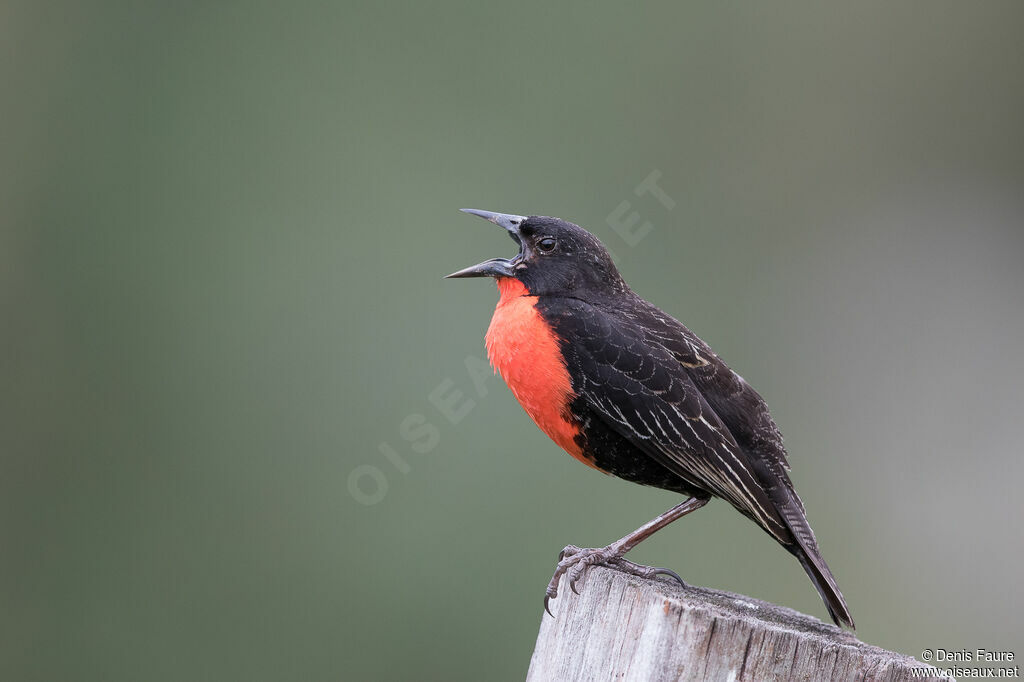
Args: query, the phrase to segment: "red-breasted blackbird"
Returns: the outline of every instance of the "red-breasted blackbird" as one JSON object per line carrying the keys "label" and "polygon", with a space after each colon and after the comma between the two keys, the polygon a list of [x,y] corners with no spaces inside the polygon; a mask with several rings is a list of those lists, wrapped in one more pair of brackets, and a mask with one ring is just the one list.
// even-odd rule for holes
{"label": "red-breasted blackbird", "polygon": [[637,565],[622,556],[656,531],[719,496],[766,531],[800,561],[836,623],[854,627],[847,605],[821,553],[791,479],[781,436],[761,396],[684,325],[634,293],[622,279],[601,241],[581,227],[554,217],[513,215],[462,209],[505,228],[520,248],[514,259],[495,258],[457,272],[447,277],[494,277],[501,295],[485,338],[490,361],[535,423],[574,458],[609,475],[687,495],[688,499],[604,549],[565,547],[546,592],[545,609],[556,595],[560,577],[565,573],[572,589],[588,565],[604,564],[646,577],[664,574],[680,579],[673,571]]}

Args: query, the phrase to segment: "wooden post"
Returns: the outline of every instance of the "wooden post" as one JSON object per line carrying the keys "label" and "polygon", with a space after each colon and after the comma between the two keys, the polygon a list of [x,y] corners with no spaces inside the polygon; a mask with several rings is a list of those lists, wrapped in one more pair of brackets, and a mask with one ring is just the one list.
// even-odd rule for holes
{"label": "wooden post", "polygon": [[793,610],[743,596],[696,587],[685,588],[665,579],[645,580],[605,567],[591,567],[577,585],[581,595],[573,595],[563,577],[558,598],[550,603],[555,617],[544,614],[527,678],[528,682],[625,680],[654,681],[670,680],[761,682],[769,680],[895,682],[917,679],[941,679],[910,670],[926,666],[915,659],[859,642],[854,635]]}

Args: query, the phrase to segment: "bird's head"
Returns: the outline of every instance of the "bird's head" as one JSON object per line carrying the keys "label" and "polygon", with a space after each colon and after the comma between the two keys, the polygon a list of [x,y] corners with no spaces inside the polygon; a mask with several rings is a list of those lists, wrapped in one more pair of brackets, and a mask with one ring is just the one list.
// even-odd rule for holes
{"label": "bird's head", "polygon": [[518,279],[532,295],[572,295],[582,298],[588,293],[625,290],[625,285],[603,244],[593,235],[581,227],[562,219],[543,216],[522,216],[472,209],[461,210],[481,217],[505,229],[520,248],[518,254],[511,259],[494,258],[448,275],[449,278],[484,277]]}

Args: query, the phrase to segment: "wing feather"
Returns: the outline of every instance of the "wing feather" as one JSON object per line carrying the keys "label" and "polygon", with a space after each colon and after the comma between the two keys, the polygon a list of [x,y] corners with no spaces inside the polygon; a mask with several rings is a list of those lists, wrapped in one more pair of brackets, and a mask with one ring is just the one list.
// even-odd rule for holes
{"label": "wing feather", "polygon": [[681,361],[678,353],[653,340],[652,334],[634,321],[611,315],[584,302],[575,300],[561,307],[561,314],[572,329],[559,329],[563,338],[572,338],[565,348],[575,391],[605,423],[649,456],[691,485],[727,500],[784,544],[792,542],[787,527],[759,478],[753,463],[689,374],[687,364],[703,365],[698,357],[708,361],[715,356],[703,348],[693,349]]}

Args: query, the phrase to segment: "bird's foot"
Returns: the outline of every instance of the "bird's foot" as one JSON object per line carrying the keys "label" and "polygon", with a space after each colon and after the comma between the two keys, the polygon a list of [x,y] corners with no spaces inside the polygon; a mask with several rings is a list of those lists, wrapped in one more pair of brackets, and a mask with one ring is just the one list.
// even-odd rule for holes
{"label": "bird's foot", "polygon": [[548,614],[553,616],[549,607],[549,602],[557,597],[559,583],[562,576],[566,576],[570,589],[577,594],[576,584],[589,566],[596,565],[607,566],[646,579],[652,579],[659,575],[665,575],[677,581],[685,588],[685,583],[680,576],[670,569],[637,564],[623,558],[624,551],[613,544],[603,548],[581,548],[571,545],[565,547],[559,555],[559,560],[554,574],[547,587],[544,602],[544,607]]}

